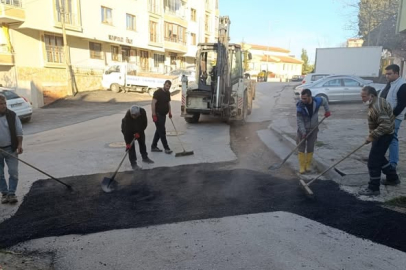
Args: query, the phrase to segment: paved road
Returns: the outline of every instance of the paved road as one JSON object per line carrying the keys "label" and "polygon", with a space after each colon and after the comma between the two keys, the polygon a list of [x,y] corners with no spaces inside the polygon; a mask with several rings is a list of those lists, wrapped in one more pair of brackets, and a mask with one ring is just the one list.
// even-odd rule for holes
{"label": "paved road", "polygon": [[[214,175],[200,179],[191,174],[189,178],[179,172],[174,176],[178,182],[187,181],[187,187],[180,193],[188,191],[205,200],[178,199],[175,193],[166,195],[161,205],[171,209],[169,219],[182,221],[187,215],[186,222],[122,230],[112,230],[86,235],[70,235],[33,240],[14,247],[14,251],[30,251],[53,252],[56,269],[164,269],[262,269],[266,268],[279,269],[336,269],[356,266],[355,269],[403,269],[406,259],[403,252],[357,238],[354,234],[369,238],[382,242],[397,235],[385,235],[387,231],[381,226],[391,226],[391,231],[399,232],[403,217],[369,203],[361,203],[350,218],[345,209],[337,210],[335,203],[350,205],[358,204],[352,196],[340,196],[341,200],[331,200],[339,191],[328,183],[318,187],[327,191],[322,204],[307,202],[292,185],[296,185],[297,178],[287,169],[274,175],[264,171],[257,174],[246,170],[252,167],[257,170],[267,164],[280,161],[277,157],[266,152],[266,148],[284,148],[267,128],[268,123],[285,114],[294,106],[294,101],[279,99],[282,89],[286,89],[286,84],[274,83],[260,83],[258,87],[254,110],[248,121],[247,128],[253,127],[264,141],[253,145],[254,135],[246,129],[236,130],[214,119],[204,117],[199,125],[186,125],[182,118],[174,117],[175,123],[181,132],[187,148],[195,150],[195,155],[187,158],[175,158],[160,154],[150,155],[157,163],[147,168],[167,166],[179,171],[177,165],[190,164],[192,172],[204,167],[205,173],[221,171],[221,181]],[[25,140],[26,152],[23,157],[55,175],[70,181],[88,181],[99,178],[101,174],[113,171],[123,152],[122,148],[110,147],[121,143],[122,137],[119,130],[119,123],[128,104],[118,106],[109,113],[96,114],[95,110],[106,111],[103,102],[101,106],[93,105],[92,109],[83,109],[93,116],[74,122],[70,119],[62,126],[51,126],[45,120],[41,128],[33,129]],[[54,214],[44,210],[39,194],[44,194],[47,188],[61,192],[56,183],[49,180],[36,183],[38,188],[33,191],[15,217],[3,222],[0,227],[4,231],[8,224],[16,224],[26,228],[36,222],[24,222],[27,212],[43,213],[42,223],[46,218],[58,220],[58,215],[71,215],[76,227],[75,213],[63,211],[63,196],[57,196],[57,192],[48,198],[57,200],[50,209],[60,209]],[[30,169],[21,167],[22,181],[18,195],[22,196],[28,192],[33,182],[44,177]],[[226,217],[241,212],[241,200],[247,200],[257,211],[270,213]],[[297,214],[312,213],[311,217],[321,222],[305,219],[292,213],[272,212],[280,210],[303,209]],[[154,213],[160,209],[147,207],[142,211],[150,225],[154,223]],[[199,220],[199,216],[211,212],[215,209],[224,214],[214,219]],[[16,208],[1,207],[1,217],[4,219],[13,214]],[[223,170],[240,167],[244,169],[237,178]],[[53,223],[53,230],[69,228],[69,223]],[[175,151],[180,151],[180,146],[174,137],[170,137],[170,144]],[[90,225],[90,217],[80,220],[79,228],[84,229]],[[217,194],[213,197],[203,189],[209,184]],[[343,228],[352,233],[347,234],[320,223]],[[257,185],[244,186],[253,175]],[[373,214],[388,215],[384,223]],[[252,196],[235,196],[244,191],[251,191]],[[80,200],[73,200],[70,206],[76,203],[76,209],[81,209]],[[179,97],[174,97],[174,107],[179,109]],[[270,110],[277,102],[279,115]],[[230,133],[238,139],[237,147],[230,138]],[[172,192],[183,187],[179,184],[170,188]],[[85,206],[87,200],[95,201],[89,196],[82,199]],[[353,226],[355,221],[362,225],[367,221],[368,226]],[[227,162],[222,170],[215,164]],[[190,210],[185,212],[182,208],[182,201]],[[238,163],[237,158],[242,157],[247,162]],[[128,170],[130,166],[126,163],[121,172]],[[104,213],[94,208],[93,215]],[[214,165],[201,167],[200,163],[209,163]],[[126,209],[138,206],[126,203]],[[146,133],[153,134],[152,125]],[[278,182],[271,182],[277,174]],[[169,185],[173,179],[169,178],[165,184]],[[130,211],[120,217],[131,216]],[[369,221],[376,221],[371,229]],[[91,194],[100,194],[93,189]],[[165,171],[165,167],[154,172]],[[114,213],[120,214],[118,207]],[[157,189],[162,193],[166,189]],[[224,183],[229,184],[224,190]],[[67,116],[71,110],[66,109]],[[120,203],[126,202],[122,197]],[[256,197],[255,192],[262,195]]]}

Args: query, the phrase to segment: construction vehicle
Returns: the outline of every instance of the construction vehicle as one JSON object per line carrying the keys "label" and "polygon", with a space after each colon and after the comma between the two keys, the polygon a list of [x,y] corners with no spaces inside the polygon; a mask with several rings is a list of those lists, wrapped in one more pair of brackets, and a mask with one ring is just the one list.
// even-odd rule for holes
{"label": "construction vehicle", "polygon": [[201,114],[205,114],[220,117],[227,122],[240,121],[244,121],[252,110],[252,101],[255,95],[255,82],[244,76],[243,63],[244,54],[243,50],[239,44],[229,44],[229,37],[230,21],[228,16],[222,16],[219,20],[219,37],[217,43],[199,43],[196,58],[196,78],[195,82],[189,84],[186,76],[182,77],[182,92],[181,115],[189,123],[198,123]]}

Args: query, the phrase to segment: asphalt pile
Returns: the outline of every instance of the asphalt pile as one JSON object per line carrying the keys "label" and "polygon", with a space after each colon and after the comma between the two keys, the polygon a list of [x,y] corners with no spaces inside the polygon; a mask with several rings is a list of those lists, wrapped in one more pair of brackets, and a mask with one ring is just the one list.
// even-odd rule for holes
{"label": "asphalt pile", "polygon": [[113,193],[104,193],[99,185],[106,174],[97,174],[62,178],[61,180],[73,186],[74,191],[70,192],[58,183],[48,179],[36,181],[17,212],[14,216],[0,224],[0,248],[6,248],[28,240],[52,236],[59,236],[71,234],[87,234],[117,229],[133,228],[186,221],[264,212],[283,211],[294,213],[363,238],[406,252],[406,235],[404,231],[406,216],[382,207],[381,203],[360,201],[353,196],[341,191],[334,181],[319,181],[311,187],[317,198],[311,201],[300,187],[297,179],[281,179],[274,175],[247,170],[223,170],[207,165],[191,165],[132,172],[119,173],[116,177],[120,187]]}

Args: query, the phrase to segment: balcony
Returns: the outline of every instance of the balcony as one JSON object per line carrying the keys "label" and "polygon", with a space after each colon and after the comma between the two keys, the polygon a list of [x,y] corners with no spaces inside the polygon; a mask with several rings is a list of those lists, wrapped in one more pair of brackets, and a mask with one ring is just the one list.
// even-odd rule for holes
{"label": "balcony", "polygon": [[8,52],[0,52],[0,66],[13,66],[14,64],[14,55]]}
{"label": "balcony", "polygon": [[0,23],[21,23],[25,21],[25,11],[22,7],[22,0],[0,0]]}
{"label": "balcony", "polygon": [[180,53],[186,53],[188,50],[186,45],[186,41],[180,40],[179,38],[175,37],[165,37],[165,49]]}
{"label": "balcony", "polygon": [[64,17],[65,27],[70,30],[75,30],[80,31],[82,30],[81,25],[81,23],[79,17],[76,13],[68,13],[62,14],[58,13],[57,15],[56,22],[55,22],[57,27],[62,27],[62,20]]}

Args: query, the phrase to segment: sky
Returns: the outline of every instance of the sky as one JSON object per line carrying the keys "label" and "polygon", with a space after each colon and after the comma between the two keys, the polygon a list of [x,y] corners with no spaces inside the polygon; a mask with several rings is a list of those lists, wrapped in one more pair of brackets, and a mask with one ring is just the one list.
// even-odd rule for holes
{"label": "sky", "polygon": [[316,48],[329,47],[340,47],[347,39],[355,36],[356,31],[352,30],[345,30],[348,26],[348,22],[353,18],[354,10],[344,5],[345,1],[335,0],[254,0],[247,1],[224,0],[219,0],[219,4],[220,16],[229,16],[231,21],[230,30],[231,42],[235,43],[243,41],[247,43],[285,48],[290,50],[293,55],[300,59],[302,48],[307,49],[310,64],[314,62]]}

